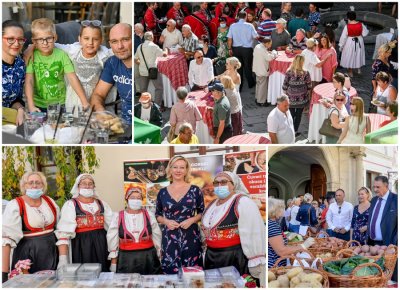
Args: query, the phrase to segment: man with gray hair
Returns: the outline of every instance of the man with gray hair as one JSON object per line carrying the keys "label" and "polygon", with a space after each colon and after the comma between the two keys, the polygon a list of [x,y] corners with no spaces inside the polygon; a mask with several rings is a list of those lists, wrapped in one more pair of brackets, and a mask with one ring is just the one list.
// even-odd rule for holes
{"label": "man with gray hair", "polygon": [[156,62],[157,57],[166,56],[168,51],[164,50],[164,51],[157,45],[153,42],[154,38],[153,34],[150,30],[144,34],[144,43],[140,44],[135,54],[135,62],[139,67],[139,77],[135,80],[138,84],[140,88],[141,92],[148,91],[148,87],[150,82],[152,82],[155,88],[154,102],[160,106],[162,105],[163,95],[163,88],[161,76],[159,73],[156,79],[149,79],[149,68],[157,67]]}
{"label": "man with gray hair", "polygon": [[190,123],[184,123],[180,126],[179,130],[179,134],[178,137],[171,141],[170,144],[199,144],[199,142],[197,136],[193,134],[193,129]]}
{"label": "man with gray hair", "polygon": [[144,42],[144,26],[140,23],[136,23],[134,26],[134,52],[135,54],[138,47],[138,46]]}
{"label": "man with gray hair", "polygon": [[293,144],[295,141],[295,134],[294,130],[293,119],[290,113],[289,108],[290,103],[287,95],[283,94],[282,96],[278,97],[277,102],[277,106],[272,110],[268,116],[267,121],[267,126],[269,134],[272,144]]}
{"label": "man with gray hair", "polygon": [[285,50],[289,44],[291,38],[289,33],[286,29],[286,20],[282,18],[279,18],[276,22],[276,29],[272,31],[271,35],[272,43],[272,49],[275,50]]}
{"label": "man with gray hair", "polygon": [[185,55],[188,60],[193,58],[195,51],[198,46],[198,37],[192,32],[191,28],[188,24],[184,24],[182,27],[183,45],[184,50],[185,48]]}
{"label": "man with gray hair", "polygon": [[177,45],[183,46],[183,39],[182,34],[176,27],[176,21],[173,19],[169,19],[167,22],[166,27],[162,32],[159,41],[160,44],[163,44],[163,49],[170,48]]}

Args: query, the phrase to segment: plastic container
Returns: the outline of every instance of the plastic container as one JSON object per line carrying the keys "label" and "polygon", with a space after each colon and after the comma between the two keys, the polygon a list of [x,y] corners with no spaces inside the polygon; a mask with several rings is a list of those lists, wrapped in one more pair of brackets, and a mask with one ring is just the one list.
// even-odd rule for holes
{"label": "plastic container", "polygon": [[77,280],[81,281],[84,280],[95,280],[99,277],[102,268],[100,263],[85,263],[80,266],[77,272]]}
{"label": "plastic container", "polygon": [[56,274],[57,280],[72,281],[77,280],[77,272],[81,265],[81,264],[76,263],[74,264],[68,264],[64,266],[57,270]]}

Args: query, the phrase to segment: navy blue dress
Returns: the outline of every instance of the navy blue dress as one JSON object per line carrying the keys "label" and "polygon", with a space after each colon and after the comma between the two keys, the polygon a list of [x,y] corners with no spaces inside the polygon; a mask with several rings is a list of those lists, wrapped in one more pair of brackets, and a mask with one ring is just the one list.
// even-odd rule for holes
{"label": "navy blue dress", "polygon": [[[171,231],[164,225],[162,229],[162,244],[161,263],[162,269],[165,274],[176,274],[182,266],[202,266],[202,246],[199,227],[197,223],[193,223],[187,230],[180,228]],[[192,185],[186,195],[178,202],[173,199],[166,188],[161,189],[157,196],[155,217],[162,216],[168,219],[173,220],[179,223],[198,214],[203,213],[204,209],[204,202],[203,195],[199,187]]]}
{"label": "navy blue dress", "polygon": [[353,212],[353,216],[352,220],[351,227],[353,230],[353,234],[352,239],[355,240],[359,241],[362,245],[366,244],[367,240],[367,233],[368,231],[361,233],[359,229],[368,224],[369,213],[368,209],[361,214],[358,209],[359,207],[357,204],[354,208]]}

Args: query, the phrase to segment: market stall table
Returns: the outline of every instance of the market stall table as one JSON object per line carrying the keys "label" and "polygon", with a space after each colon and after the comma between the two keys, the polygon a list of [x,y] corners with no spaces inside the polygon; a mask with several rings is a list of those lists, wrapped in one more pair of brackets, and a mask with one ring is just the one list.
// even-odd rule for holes
{"label": "market stall table", "polygon": [[282,87],[285,77],[286,72],[292,63],[294,59],[294,55],[288,55],[283,51],[278,51],[278,57],[270,62],[269,67],[269,79],[268,84],[267,101],[273,105],[275,105],[278,97],[283,94]]}
{"label": "market stall table", "polygon": [[[322,126],[323,122],[328,116],[329,109],[327,108],[319,102],[323,97],[332,101],[335,93],[335,89],[332,83],[325,83],[316,86],[313,91],[311,100],[310,105],[310,115],[308,133],[308,141],[311,142],[316,141],[314,142],[319,143],[319,140],[323,137],[323,144],[325,141],[325,137],[319,134],[319,130]],[[349,92],[351,98],[357,95],[355,88],[351,87]]]}
{"label": "market stall table", "polygon": [[159,127],[144,121],[138,118],[134,117],[134,143],[149,144],[160,144],[161,142],[161,128]]}
{"label": "market stall table", "polygon": [[202,120],[196,122],[196,131],[195,133],[199,140],[199,144],[213,144],[214,140],[211,136],[211,133],[213,129],[213,111],[206,108],[209,107],[213,107],[214,103],[211,93],[202,90],[198,91],[194,91],[189,93],[187,99],[194,101],[200,112],[202,117]]}
{"label": "market stall table", "polygon": [[177,53],[179,54],[172,54],[165,57],[158,57],[156,61],[158,70],[161,74],[163,86],[163,94],[164,106],[170,108],[175,103],[177,98],[176,93],[177,88],[181,86],[186,86],[188,83],[188,68],[186,59],[183,54]]}
{"label": "market stall table", "polygon": [[228,139],[223,143],[225,144],[271,144],[271,141],[267,138],[261,135],[257,134],[249,133],[251,134],[246,134],[234,136]]}

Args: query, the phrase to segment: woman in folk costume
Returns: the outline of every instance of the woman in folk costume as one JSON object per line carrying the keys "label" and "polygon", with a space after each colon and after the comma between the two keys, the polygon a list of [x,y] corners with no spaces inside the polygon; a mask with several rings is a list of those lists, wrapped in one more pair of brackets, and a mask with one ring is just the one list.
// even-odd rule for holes
{"label": "woman in folk costume", "polygon": [[108,246],[110,254],[111,262],[110,271],[120,273],[138,273],[144,275],[150,275],[161,274],[161,266],[158,254],[161,247],[161,231],[154,214],[142,206],[144,192],[142,187],[136,186],[130,186],[126,192],[125,199],[128,205],[126,209],[121,211],[113,216],[107,235]]}
{"label": "woman in folk costume", "polygon": [[112,211],[109,205],[99,199],[95,186],[95,182],[93,176],[85,173],[78,176],[71,191],[72,195],[72,199],[66,202],[62,208],[61,213],[61,217],[57,227],[56,235],[58,239],[57,245],[60,253],[58,269],[69,262],[68,253],[70,248],[72,257],[72,263],[98,263],[102,264],[102,272],[108,272],[110,264],[107,258],[108,254],[106,232],[110,224],[112,216]]}
{"label": "woman in folk costume", "polygon": [[248,192],[241,180],[240,177],[233,173],[225,171],[217,174],[214,180],[214,192],[217,197],[205,210],[202,217],[202,230],[206,238],[207,250],[205,256],[205,269],[211,269],[229,266],[233,266],[238,270],[241,275],[249,273],[254,277],[260,279],[260,284],[265,286],[265,267],[266,259],[265,250],[266,246],[265,239],[265,226],[257,206],[248,196]]}
{"label": "woman in folk costume", "polygon": [[11,270],[15,268],[16,263],[20,260],[30,259],[32,264],[29,271],[31,273],[43,270],[55,270],[57,265],[58,253],[56,245],[56,238],[54,234],[54,229],[59,217],[60,212],[59,208],[53,199],[46,195],[47,189],[47,183],[46,178],[42,172],[28,172],[23,175],[20,181],[20,189],[21,195],[8,203],[3,214],[2,241],[2,261],[3,283],[7,280],[9,271],[11,251],[13,248]]}

